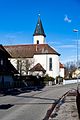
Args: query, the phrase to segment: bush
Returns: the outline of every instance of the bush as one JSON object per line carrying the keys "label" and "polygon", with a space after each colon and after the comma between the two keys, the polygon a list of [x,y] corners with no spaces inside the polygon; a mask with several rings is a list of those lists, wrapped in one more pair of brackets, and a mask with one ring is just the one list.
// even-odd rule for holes
{"label": "bush", "polygon": [[44,81],[54,81],[55,79],[54,78],[47,75],[44,77]]}
{"label": "bush", "polygon": [[60,83],[63,82],[63,77],[59,76],[57,76],[56,79],[56,83]]}

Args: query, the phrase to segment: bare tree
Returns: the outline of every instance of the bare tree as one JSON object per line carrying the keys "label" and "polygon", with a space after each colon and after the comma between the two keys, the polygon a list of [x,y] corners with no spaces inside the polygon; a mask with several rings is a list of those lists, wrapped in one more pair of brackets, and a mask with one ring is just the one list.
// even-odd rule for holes
{"label": "bare tree", "polygon": [[21,76],[22,66],[22,62],[19,58],[17,61],[17,69]]}
{"label": "bare tree", "polygon": [[66,63],[65,66],[65,76],[69,78],[72,78],[72,73],[77,67],[77,65],[75,61],[71,61],[70,63],[70,61]]}
{"label": "bare tree", "polygon": [[34,62],[34,60],[28,59],[18,59],[17,62],[17,70],[19,71],[20,75],[26,74],[27,76],[28,72],[28,71],[30,67]]}

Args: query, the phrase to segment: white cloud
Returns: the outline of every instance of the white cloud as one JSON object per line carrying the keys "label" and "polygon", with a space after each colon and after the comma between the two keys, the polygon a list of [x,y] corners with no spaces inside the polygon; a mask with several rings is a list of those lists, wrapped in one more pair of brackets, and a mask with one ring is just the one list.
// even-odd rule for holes
{"label": "white cloud", "polygon": [[15,35],[11,35],[7,34],[5,37],[9,39],[15,39],[17,37]]}
{"label": "white cloud", "polygon": [[70,23],[73,21],[67,17],[69,16],[65,15],[64,21]]}
{"label": "white cloud", "polygon": [[57,45],[62,43],[59,42],[54,41],[50,42],[46,42],[51,45],[55,45],[56,44]]}
{"label": "white cloud", "polygon": [[60,48],[75,48],[75,45],[62,45],[60,46],[58,47]]}

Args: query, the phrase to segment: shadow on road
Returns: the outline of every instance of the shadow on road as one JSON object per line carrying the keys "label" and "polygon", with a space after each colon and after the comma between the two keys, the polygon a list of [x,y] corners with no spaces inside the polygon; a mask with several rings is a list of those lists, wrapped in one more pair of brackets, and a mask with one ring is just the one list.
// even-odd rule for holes
{"label": "shadow on road", "polygon": [[15,96],[18,97],[29,98],[42,100],[50,100],[48,101],[52,100],[50,101],[55,101],[56,103],[57,99],[55,99],[44,97],[38,97],[34,96],[37,94],[30,96],[25,96],[23,95],[19,96]]}
{"label": "shadow on road", "polygon": [[42,90],[44,86],[33,86],[29,87],[26,87],[18,88],[6,89],[0,90],[0,96],[11,95],[16,96],[14,95],[18,95],[22,93],[26,93],[34,91],[42,91]]}

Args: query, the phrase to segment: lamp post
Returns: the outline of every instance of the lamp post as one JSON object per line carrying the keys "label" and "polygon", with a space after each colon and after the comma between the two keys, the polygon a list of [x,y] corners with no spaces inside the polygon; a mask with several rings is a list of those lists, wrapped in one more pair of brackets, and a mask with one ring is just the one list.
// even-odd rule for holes
{"label": "lamp post", "polygon": [[[80,119],[80,92],[79,92],[79,81],[78,81],[78,73],[77,73],[77,95],[76,95],[76,104],[77,104],[78,114],[79,115],[79,119]],[[75,29],[74,29],[74,32],[77,32],[77,70],[78,70],[78,67],[79,67],[78,65],[79,65],[79,61],[78,61],[78,47],[80,47],[78,46],[78,33],[79,31]],[[78,71],[77,71],[78,72]]]}
{"label": "lamp post", "polygon": [[78,88],[78,81],[79,83],[78,78],[78,66],[79,68],[78,63],[79,65],[78,61],[79,63],[78,52],[78,34],[79,30],[75,29],[72,31],[77,33],[77,44],[76,42],[77,46],[77,90]]}

